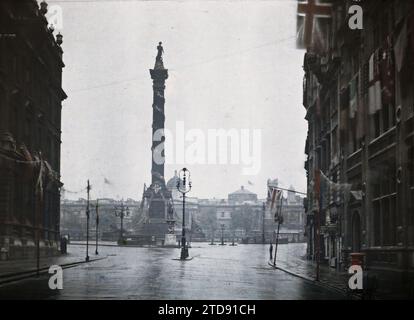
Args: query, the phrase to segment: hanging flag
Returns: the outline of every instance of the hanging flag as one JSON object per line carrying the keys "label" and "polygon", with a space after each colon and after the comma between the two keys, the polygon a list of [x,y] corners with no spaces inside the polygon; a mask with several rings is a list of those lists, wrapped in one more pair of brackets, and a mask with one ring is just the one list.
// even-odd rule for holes
{"label": "hanging flag", "polygon": [[404,63],[404,60],[406,56],[408,41],[407,25],[407,21],[405,19],[394,46],[394,51],[396,62],[398,72],[400,72]]}
{"label": "hanging flag", "polygon": [[357,122],[357,126],[356,133],[357,139],[361,139],[365,136],[366,132],[365,133],[366,128],[365,121],[366,109],[365,98],[368,91],[368,65],[366,62],[359,71],[358,101]]}
{"label": "hanging flag", "polygon": [[368,108],[371,115],[382,109],[382,96],[380,79],[379,60],[380,62],[379,52],[378,48],[370,57],[369,61],[368,94],[368,102],[369,106]]}
{"label": "hanging flag", "polygon": [[330,192],[339,193],[343,195],[345,199],[348,199],[351,191],[352,186],[351,184],[343,183],[336,183],[332,181],[321,171],[320,172],[320,180],[323,181],[324,189],[328,189],[329,191]]}
{"label": "hanging flag", "polygon": [[316,90],[316,116],[320,119],[322,115],[321,105],[320,96],[320,85],[318,82]]}
{"label": "hanging flag", "polygon": [[382,104],[395,105],[395,66],[392,41],[390,36],[388,36],[385,43],[384,47],[380,51],[380,60],[379,67],[381,86],[381,94]]}
{"label": "hanging flag", "polygon": [[270,208],[270,212],[275,218],[279,215],[279,211],[278,213],[281,204],[280,202],[282,198],[282,191],[274,188],[272,191],[271,204]]}
{"label": "hanging flag", "polygon": [[407,30],[409,37],[409,43],[411,48],[411,52],[414,52],[414,8],[413,4],[411,8],[411,12],[408,16],[407,21]]}
{"label": "hanging flag", "polygon": [[363,200],[363,194],[362,190],[357,190],[359,191],[350,191],[351,195],[356,199],[354,200],[361,201]]}
{"label": "hanging flag", "polygon": [[306,0],[304,1],[298,1],[297,16],[297,47],[301,49],[306,49],[317,52],[326,50],[327,44],[327,37],[332,16],[332,1],[314,0]]}
{"label": "hanging flag", "polygon": [[357,116],[357,120],[356,118],[357,123],[356,130],[356,135],[357,139],[361,139],[364,137],[365,133],[365,109],[363,106],[362,100],[360,100],[359,104],[358,102]]}
{"label": "hanging flag", "polygon": [[359,85],[359,71],[352,79],[349,85],[350,93],[350,117],[351,119],[355,118],[356,113],[358,110],[358,101],[359,95],[358,91]]}
{"label": "hanging flag", "polygon": [[349,86],[341,89],[340,98],[340,121],[339,125],[340,133],[340,140],[342,144],[346,143],[348,138],[349,116],[349,110],[350,93]]}
{"label": "hanging flag", "polygon": [[382,109],[382,108],[381,86],[380,81],[375,81],[375,83],[369,87],[369,98],[368,96],[369,102],[369,112],[371,115],[376,113],[377,112]]}
{"label": "hanging flag", "polygon": [[314,171],[313,190],[313,194],[314,198],[313,202],[315,207],[319,208],[320,201],[321,183],[321,172],[320,170],[316,170]]}

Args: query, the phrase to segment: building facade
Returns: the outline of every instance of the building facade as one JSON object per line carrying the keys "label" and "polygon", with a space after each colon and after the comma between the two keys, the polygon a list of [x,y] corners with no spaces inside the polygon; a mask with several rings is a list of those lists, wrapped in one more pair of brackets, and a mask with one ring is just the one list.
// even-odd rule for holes
{"label": "building facade", "polygon": [[[349,264],[349,254],[355,252],[365,253],[365,266],[382,274],[396,275],[399,283],[413,276],[414,268],[414,166],[413,161],[414,137],[414,6],[412,0],[382,1],[367,0],[360,3],[352,1],[334,1],[332,18],[328,34],[324,35],[327,42],[327,49],[322,51],[308,49],[304,59],[304,94],[303,103],[307,111],[308,135],[306,143],[308,191],[306,207],[307,217],[308,259],[316,259],[319,247],[320,259],[333,267],[346,268]],[[348,8],[355,4],[361,5],[363,12],[363,29],[352,30],[349,26]],[[318,227],[321,233],[317,237]]]}
{"label": "building facade", "polygon": [[[123,236],[128,239],[128,235],[134,233],[134,225],[138,216],[141,202],[130,199],[123,201],[106,198],[106,199],[90,200],[90,231],[89,229],[90,240],[95,239],[97,226],[96,219],[97,211],[99,216],[98,233],[98,239],[104,241],[119,241],[121,232],[121,223],[119,215],[115,215],[123,205],[128,213],[125,216],[123,222]],[[66,237],[71,240],[86,240],[87,229],[87,217],[86,213],[87,205],[87,200],[82,198],[77,200],[68,200],[66,199],[61,201],[61,212],[60,216],[61,222],[61,235]]]}
{"label": "building facade", "polygon": [[54,36],[45,17],[47,10],[46,3],[42,3],[40,8],[35,0],[15,1],[7,1],[0,2],[0,247],[2,259],[33,257],[38,247],[42,256],[57,253],[59,237],[60,175],[61,115],[62,101],[67,98],[62,88],[63,51],[61,47],[62,35]]}
{"label": "building facade", "polygon": [[[241,188],[229,194],[226,199],[200,199],[193,197],[186,197],[186,226],[189,236],[194,241],[201,241],[214,239],[219,240],[223,234],[227,242],[233,239],[250,243],[262,243],[263,239],[263,234],[266,243],[273,241],[277,225],[271,215],[268,205],[269,199],[261,199],[254,193],[241,186]],[[282,214],[286,220],[280,231],[280,236],[288,239],[292,242],[300,242],[304,241],[304,229],[305,213],[303,205],[303,199],[292,191],[283,200]],[[167,183],[167,188],[172,193],[176,221],[175,230],[177,235],[181,234],[182,222],[182,200],[181,195],[176,190],[178,178],[177,173]],[[273,181],[268,180],[273,183],[278,180]]]}

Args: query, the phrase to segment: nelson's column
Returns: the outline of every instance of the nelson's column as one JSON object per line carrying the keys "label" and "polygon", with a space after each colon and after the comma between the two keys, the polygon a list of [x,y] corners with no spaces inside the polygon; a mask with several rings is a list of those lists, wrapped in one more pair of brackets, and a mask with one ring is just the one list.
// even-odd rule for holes
{"label": "nelson's column", "polygon": [[176,241],[174,231],[174,224],[171,192],[167,189],[164,176],[165,151],[164,146],[165,140],[164,131],[165,115],[164,111],[165,99],[164,95],[165,85],[165,81],[168,77],[168,70],[164,68],[163,59],[163,49],[161,41],[157,48],[158,51],[154,68],[149,70],[153,81],[153,102],[152,106],[153,112],[152,135],[152,167],[151,174],[152,178],[150,187],[144,188],[143,199],[141,207],[143,209],[144,217],[138,227],[138,234],[141,238],[141,242],[162,244],[167,245],[175,245]]}

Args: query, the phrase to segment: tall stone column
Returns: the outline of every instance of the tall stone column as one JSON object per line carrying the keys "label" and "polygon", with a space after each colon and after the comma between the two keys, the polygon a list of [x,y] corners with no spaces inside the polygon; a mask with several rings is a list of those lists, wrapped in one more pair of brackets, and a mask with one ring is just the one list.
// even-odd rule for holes
{"label": "tall stone column", "polygon": [[152,106],[153,112],[152,135],[152,144],[151,153],[152,157],[151,180],[151,186],[144,191],[144,197],[148,206],[147,216],[144,224],[139,227],[139,235],[150,236],[157,241],[164,241],[165,234],[168,234],[168,211],[169,205],[172,201],[171,192],[167,189],[164,176],[165,152],[164,148],[165,138],[164,133],[165,115],[164,111],[165,103],[164,90],[165,92],[165,82],[168,77],[168,70],[164,68],[163,59],[163,49],[161,41],[157,48],[158,52],[154,68],[150,70],[150,74],[153,81],[153,102]]}
{"label": "tall stone column", "polygon": [[153,111],[152,136],[153,137],[152,146],[152,172],[151,170],[152,179],[151,186],[155,186],[157,185],[160,187],[165,186],[164,171],[165,156],[164,149],[164,143],[165,139],[164,135],[165,115],[164,111],[165,101],[164,93],[165,89],[165,81],[168,77],[168,70],[164,68],[162,56],[163,52],[162,46],[160,41],[158,48],[158,53],[157,55],[154,69],[149,70],[153,81],[153,103],[152,107]]}

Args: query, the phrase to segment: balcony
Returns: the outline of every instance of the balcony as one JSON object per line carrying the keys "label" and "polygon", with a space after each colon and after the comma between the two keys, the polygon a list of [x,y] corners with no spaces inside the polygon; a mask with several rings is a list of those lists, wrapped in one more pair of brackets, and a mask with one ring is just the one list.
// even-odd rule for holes
{"label": "balcony", "polygon": [[360,149],[347,157],[347,171],[348,173],[361,167],[362,163],[362,149]]}
{"label": "balcony", "polygon": [[369,145],[369,159],[371,160],[385,153],[396,146],[396,127],[394,127],[389,130],[377,138],[371,141]]}
{"label": "balcony", "polygon": [[414,116],[412,116],[406,121],[405,126],[405,130],[406,140],[409,141],[413,141],[414,139]]}

